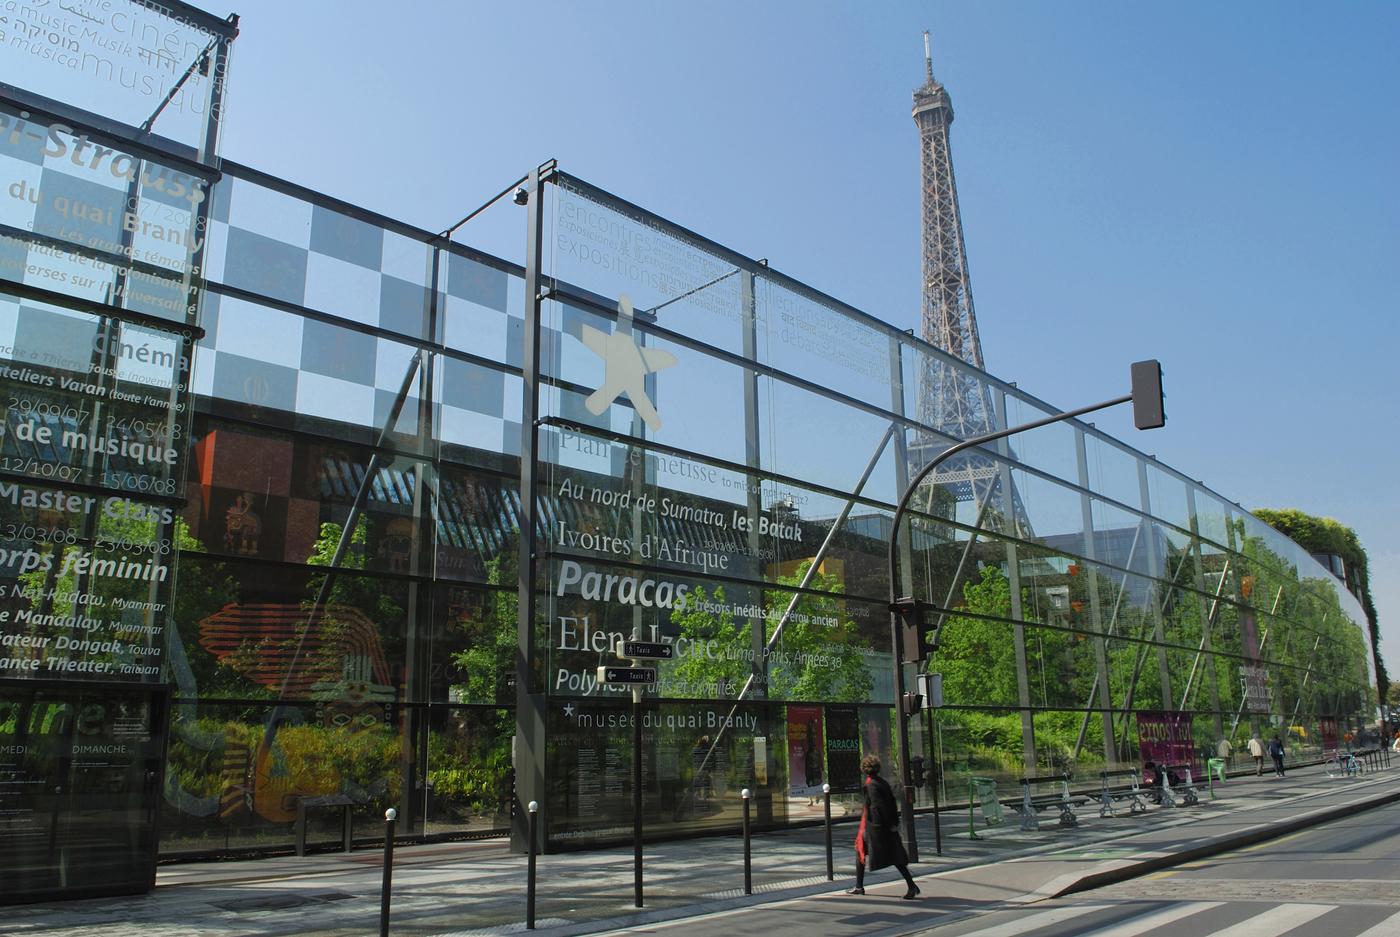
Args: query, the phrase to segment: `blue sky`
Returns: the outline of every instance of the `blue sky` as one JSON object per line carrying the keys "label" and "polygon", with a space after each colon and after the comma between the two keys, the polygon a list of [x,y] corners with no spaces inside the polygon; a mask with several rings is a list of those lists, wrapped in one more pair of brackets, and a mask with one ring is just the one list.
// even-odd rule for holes
{"label": "blue sky", "polygon": [[934,70],[954,98],[953,152],[987,369],[1066,409],[1126,391],[1128,361],[1157,356],[1166,370],[1168,427],[1136,435],[1125,412],[1104,414],[1098,424],[1246,506],[1294,506],[1353,525],[1368,549],[1391,669],[1400,672],[1400,496],[1396,493],[1400,248],[1400,6],[1393,3],[841,3],[373,3],[360,0],[245,0],[207,10],[242,14],[223,148],[225,156],[431,229],[442,229],[538,162],[555,156],[565,169],[903,327],[916,327],[919,298],[918,148],[909,95],[922,78],[921,30],[933,30]]}

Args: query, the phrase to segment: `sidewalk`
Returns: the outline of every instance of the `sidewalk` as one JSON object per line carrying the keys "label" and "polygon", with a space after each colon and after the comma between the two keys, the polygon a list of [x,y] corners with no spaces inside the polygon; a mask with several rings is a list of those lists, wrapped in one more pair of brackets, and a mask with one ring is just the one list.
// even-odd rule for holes
{"label": "sidewalk", "polygon": [[[752,841],[754,896],[744,896],[742,843],[738,835],[652,844],[645,851],[645,909],[634,909],[631,848],[540,856],[536,918],[538,933],[556,936],[640,929],[738,937],[742,934],[904,934],[952,921],[990,903],[1029,902],[1102,884],[1293,831],[1334,817],[1400,799],[1400,764],[1396,766],[1357,778],[1328,778],[1320,766],[1291,770],[1284,779],[1239,777],[1217,788],[1218,799],[1183,809],[1151,808],[1145,815],[1100,818],[1095,803],[1078,810],[1079,828],[1060,828],[1052,815],[1039,831],[1021,832],[1014,817],[970,840],[966,813],[942,815],[944,856],[934,856],[932,818],[921,814],[916,823],[923,862],[913,867],[924,894],[919,902],[898,901],[904,886],[890,870],[869,876],[863,899],[841,894],[851,884],[853,824],[835,827],[836,881],[827,879],[822,827],[762,835]],[[370,849],[350,854],[163,866],[152,895],[7,908],[0,932],[48,937],[173,937],[177,935],[370,935],[378,932],[382,853]],[[433,935],[518,932],[524,929],[526,859],[508,852],[500,840],[402,847],[395,852],[392,934]]]}

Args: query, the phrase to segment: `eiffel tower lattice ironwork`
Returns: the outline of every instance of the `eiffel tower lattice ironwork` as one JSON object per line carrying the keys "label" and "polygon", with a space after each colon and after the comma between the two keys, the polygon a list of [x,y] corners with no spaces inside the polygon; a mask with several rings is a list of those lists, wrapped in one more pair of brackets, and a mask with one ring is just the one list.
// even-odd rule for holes
{"label": "eiffel tower lattice ironwork", "polygon": [[[976,320],[948,132],[954,112],[947,89],[933,77],[928,31],[924,32],[925,82],[913,92],[913,118],[919,129],[921,151],[922,241],[922,339],[979,371],[985,367]],[[989,388],[971,370],[930,355],[921,366],[918,420],[945,437],[964,439],[996,429],[996,416]],[[972,451],[951,460],[937,472],[933,482],[959,499],[985,506],[1000,480],[996,464]],[[911,470],[916,470],[942,450],[946,442],[929,433],[910,446]],[[1023,527],[1025,514],[1013,490],[1015,516]]]}

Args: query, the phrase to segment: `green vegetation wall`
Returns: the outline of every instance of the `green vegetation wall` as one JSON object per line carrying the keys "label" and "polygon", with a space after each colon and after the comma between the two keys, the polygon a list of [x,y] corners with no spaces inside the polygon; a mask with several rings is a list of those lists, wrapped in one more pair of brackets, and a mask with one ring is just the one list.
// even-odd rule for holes
{"label": "green vegetation wall", "polygon": [[1353,530],[1333,519],[1313,516],[1296,509],[1273,509],[1259,508],[1252,512],[1259,518],[1297,543],[1310,553],[1334,554],[1342,558],[1347,569],[1354,572],[1360,591],[1360,598],[1369,626],[1371,647],[1376,675],[1378,702],[1386,700],[1389,682],[1380,650],[1377,614],[1370,593],[1367,554]]}

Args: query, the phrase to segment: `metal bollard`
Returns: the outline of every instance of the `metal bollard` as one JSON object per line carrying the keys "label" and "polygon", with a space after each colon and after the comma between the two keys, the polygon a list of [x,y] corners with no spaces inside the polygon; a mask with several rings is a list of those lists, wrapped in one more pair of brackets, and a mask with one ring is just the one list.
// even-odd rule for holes
{"label": "metal bollard", "polygon": [[531,930],[535,929],[536,881],[538,843],[537,838],[538,811],[539,805],[537,801],[531,800],[528,805],[529,820],[528,833],[527,904],[526,927]]}
{"label": "metal bollard", "polygon": [[750,802],[751,794],[750,789],[744,788],[741,792],[743,803],[743,833],[744,855],[744,895],[752,895],[751,856],[750,829]]}
{"label": "metal bollard", "polygon": [[380,926],[379,932],[381,937],[388,937],[389,931],[390,905],[394,836],[395,824],[397,813],[394,808],[388,808],[385,813],[385,832],[386,838],[383,863],[383,875],[381,893]]}
{"label": "metal bollard", "polygon": [[969,828],[969,837],[972,841],[981,839],[976,832],[974,809],[975,787],[975,780],[969,776],[968,789],[968,806]]}
{"label": "metal bollard", "polygon": [[831,788],[829,783],[823,783],[825,835],[826,863],[828,881],[834,881],[833,848],[831,808]]}

